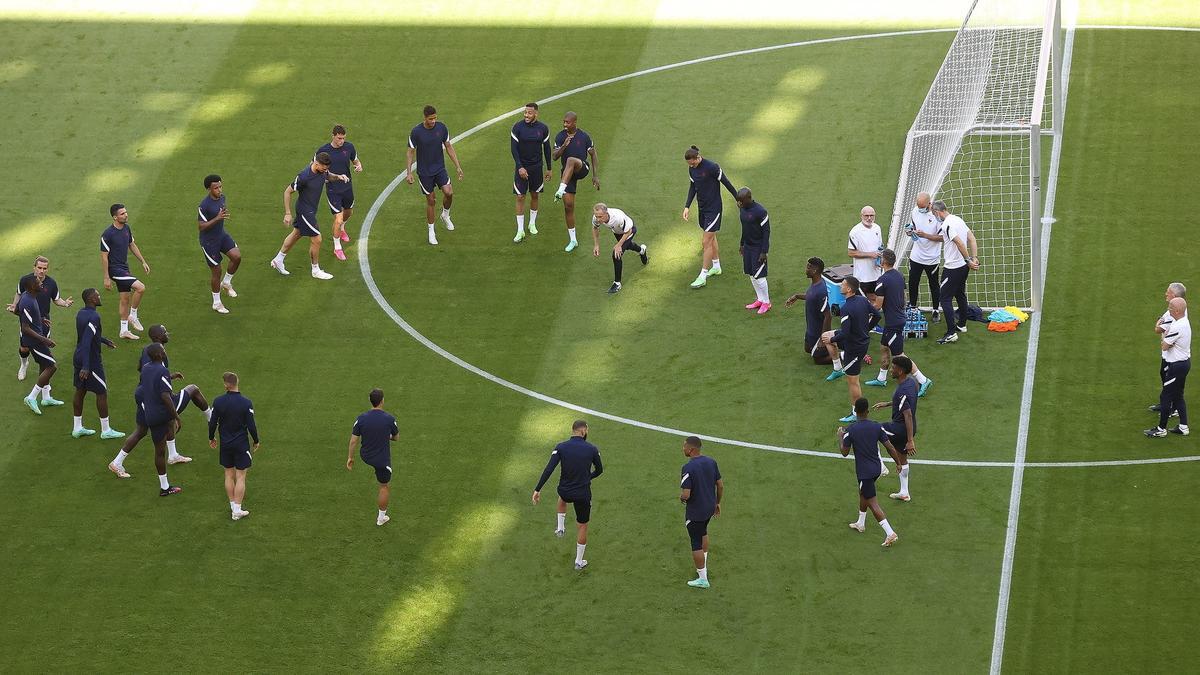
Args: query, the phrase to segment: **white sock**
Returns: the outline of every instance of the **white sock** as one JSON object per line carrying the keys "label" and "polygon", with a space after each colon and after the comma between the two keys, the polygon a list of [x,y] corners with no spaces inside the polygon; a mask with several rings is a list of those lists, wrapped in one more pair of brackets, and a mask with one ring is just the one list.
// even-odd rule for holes
{"label": "white sock", "polygon": [[719,270],[721,266],[720,267],[720,263],[719,259],[714,258],[713,260],[712,258],[712,267]]}
{"label": "white sock", "polygon": [[286,255],[285,251],[280,250],[274,258],[274,262],[280,263],[284,262]]}
{"label": "white sock", "polygon": [[865,523],[867,512],[865,511],[860,511],[858,516],[857,525],[860,527],[865,527]]}
{"label": "white sock", "polygon": [[448,208],[443,208],[441,212],[442,217],[445,218],[449,218],[450,213],[450,209]]}
{"label": "white sock", "polygon": [[27,356],[21,356],[20,358],[19,356],[22,366],[23,367],[27,367],[29,359],[29,357]]}
{"label": "white sock", "polygon": [[427,226],[430,232],[433,232],[435,228],[435,225],[431,223],[429,224],[427,224]]}
{"label": "white sock", "polygon": [[319,264],[315,263],[311,263],[311,270],[314,272],[320,271],[320,269]]}
{"label": "white sock", "polygon": [[561,192],[565,192],[567,185],[566,183],[560,183],[559,190]]}
{"label": "white sock", "polygon": [[908,485],[909,477],[909,465],[906,465],[899,470],[900,493],[905,495],[909,494],[909,489]]}
{"label": "white sock", "polygon": [[383,518],[387,514],[386,510],[378,510],[378,518]]}
{"label": "white sock", "polygon": [[82,416],[73,416],[73,431],[80,431],[83,427]]}
{"label": "white sock", "polygon": [[179,456],[176,445],[176,439],[170,439],[166,441],[166,445],[168,452],[168,458],[172,459]]}
{"label": "white sock", "polygon": [[538,211],[531,209],[529,212],[529,222],[530,226],[535,226]]}
{"label": "white sock", "polygon": [[884,519],[878,522],[888,536],[892,536],[896,533],[894,531],[886,519]]}
{"label": "white sock", "polygon": [[222,284],[227,285],[232,285],[233,277],[233,273],[227,273],[223,275]]}
{"label": "white sock", "polygon": [[842,370],[843,366],[840,357],[834,357],[832,362],[833,370]]}
{"label": "white sock", "polygon": [[762,300],[764,304],[770,304],[768,281],[767,278],[764,277],[759,280],[761,285],[762,293]]}
{"label": "white sock", "polygon": [[568,228],[568,232],[569,238],[571,243],[577,243],[576,232],[575,228]]}
{"label": "white sock", "polygon": [[47,401],[51,399],[51,385],[47,385],[41,388],[42,396],[42,401]]}
{"label": "white sock", "polygon": [[339,238],[334,238],[334,251],[338,251],[342,250],[342,246],[341,239]]}
{"label": "white sock", "polygon": [[124,459],[128,456],[128,453],[121,449],[117,454],[112,463],[119,467],[123,466]]}
{"label": "white sock", "polygon": [[698,577],[701,579],[707,581],[707,566],[697,569]]}
{"label": "white sock", "polygon": [[557,513],[557,530],[565,530],[565,523],[566,513]]}
{"label": "white sock", "polygon": [[42,391],[41,387],[35,384],[27,398],[33,399],[37,399]]}
{"label": "white sock", "polygon": [[919,385],[923,385],[929,380],[921,371],[914,369],[912,375],[915,379]]}
{"label": "white sock", "polygon": [[704,563],[705,569],[707,568],[708,552],[704,552],[703,554],[704,558]]}
{"label": "white sock", "polygon": [[758,283],[758,279],[751,278],[750,280],[754,291],[756,296],[756,300],[761,303],[763,300],[761,290]]}
{"label": "white sock", "polygon": [[583,562],[584,555],[586,544],[577,544],[577,553],[575,562],[578,564]]}
{"label": "white sock", "polygon": [[879,372],[878,380],[886,382],[888,377],[888,370],[881,368]]}
{"label": "white sock", "polygon": [[100,418],[101,431],[103,432],[107,432],[111,430],[109,419],[108,417]]}
{"label": "white sock", "polygon": [[230,500],[229,505],[230,503],[231,512],[236,513],[239,509],[239,508],[236,502]]}
{"label": "white sock", "polygon": [[216,292],[212,293],[213,300],[213,304],[217,304],[221,302],[220,292]]}
{"label": "white sock", "polygon": [[518,234],[524,233],[525,227],[524,222],[525,218],[524,214],[516,215],[517,229]]}
{"label": "white sock", "polygon": [[212,414],[212,410],[211,406],[202,411],[206,419],[206,421],[210,421],[211,419]]}
{"label": "white sock", "polygon": [[166,473],[158,476],[159,481],[160,485],[160,488],[164,490],[168,489],[170,486]]}
{"label": "white sock", "polygon": [[130,319],[135,321],[138,317],[138,308],[134,307],[131,307],[130,312]]}
{"label": "white sock", "polygon": [[120,320],[120,332],[123,333],[128,332],[128,320]]}
{"label": "white sock", "polygon": [[706,278],[710,270],[702,268],[699,273],[700,277],[705,278]]}

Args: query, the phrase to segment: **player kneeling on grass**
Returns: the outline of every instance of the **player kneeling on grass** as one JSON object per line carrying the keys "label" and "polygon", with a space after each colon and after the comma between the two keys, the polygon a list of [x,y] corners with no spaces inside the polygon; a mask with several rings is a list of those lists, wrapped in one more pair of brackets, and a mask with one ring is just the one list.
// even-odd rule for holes
{"label": "player kneeling on grass", "polygon": [[540,492],[555,468],[561,463],[560,477],[557,489],[558,493],[556,536],[562,538],[565,534],[566,504],[573,504],[577,522],[577,543],[575,569],[582,570],[589,564],[584,558],[591,507],[590,483],[604,471],[598,449],[592,444],[587,442],[588,426],[585,420],[576,420],[572,426],[572,437],[556,446],[532,494],[532,504],[540,504]]}
{"label": "player kneeling on grass", "polygon": [[608,228],[617,239],[612,249],[612,255],[614,270],[614,282],[607,292],[611,294],[616,293],[622,288],[623,255],[624,251],[637,251],[643,265],[648,264],[647,247],[634,241],[637,229],[633,219],[620,209],[608,207],[605,203],[598,203],[594,206],[592,220],[594,245],[593,256],[597,258],[600,254],[599,230],[602,226]]}
{"label": "player kneeling on grass", "polygon": [[[253,402],[240,393],[238,375],[227,371],[223,376],[225,393],[215,399],[212,404],[212,414],[208,422],[209,447],[215,449],[219,446],[215,438],[218,428],[220,433],[220,463],[224,467],[225,487],[229,501],[232,520],[238,520],[251,514],[243,508],[246,485],[246,473],[252,465],[251,452],[259,450],[260,442],[254,418]],[[253,449],[248,439],[253,438]]]}
{"label": "player kneeling on grass", "polygon": [[680,501],[685,504],[685,525],[691,541],[693,561],[697,571],[697,578],[688,582],[689,587],[709,588],[707,564],[709,547],[708,526],[711,519],[721,513],[720,503],[723,495],[723,484],[721,474],[715,460],[701,454],[701,439],[690,435],[683,443],[683,453],[688,459],[681,471],[681,488]]}
{"label": "player kneeling on grass", "polygon": [[870,510],[887,535],[881,546],[888,547],[898,541],[898,535],[894,532],[876,498],[875,482],[879,478],[882,466],[878,449],[879,444],[884,445],[888,452],[894,455],[895,451],[882,425],[869,419],[869,404],[866,398],[858,398],[853,405],[858,420],[846,427],[838,427],[837,432],[839,448],[845,457],[853,450],[859,491],[859,512],[857,521],[849,524],[850,528],[861,533],[865,531],[866,512]]}
{"label": "player kneeling on grass", "polygon": [[756,301],[745,306],[746,309],[757,310],[758,315],[764,314],[771,309],[767,278],[767,262],[770,239],[770,228],[769,215],[764,207],[753,200],[750,188],[744,187],[737,192],[736,198],[739,208],[742,231],[739,250],[743,258],[744,273],[749,276],[756,295]]}
{"label": "player kneeling on grass", "polygon": [[909,472],[908,456],[916,454],[915,437],[917,430],[916,408],[919,395],[915,379],[910,376],[916,368],[909,358],[901,355],[894,358],[891,363],[891,370],[898,383],[891,402],[883,401],[875,404],[872,409],[876,410],[888,407],[892,407],[892,420],[882,426],[892,441],[904,440],[903,446],[893,442],[894,447],[903,449],[891,454],[899,469],[900,491],[889,495],[893,499],[907,502],[911,499],[908,488]]}
{"label": "player kneeling on grass", "polygon": [[390,442],[398,439],[398,426],[394,417],[382,409],[384,394],[381,389],[376,388],[369,393],[372,409],[363,413],[356,419],[349,442],[346,465],[347,471],[352,470],[354,459],[354,450],[361,440],[361,457],[364,462],[374,468],[379,485],[377,500],[378,513],[376,524],[380,527],[390,520],[387,512],[390,496],[390,489],[389,485],[392,475],[390,451]]}

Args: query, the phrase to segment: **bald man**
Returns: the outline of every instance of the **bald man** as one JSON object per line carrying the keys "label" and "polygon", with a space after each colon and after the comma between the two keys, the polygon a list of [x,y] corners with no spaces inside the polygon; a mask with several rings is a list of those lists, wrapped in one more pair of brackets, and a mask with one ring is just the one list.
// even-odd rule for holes
{"label": "bald man", "polygon": [[[1187,303],[1183,297],[1173,297],[1168,304],[1168,313],[1171,320],[1161,335],[1162,367],[1161,372],[1163,379],[1159,405],[1159,424],[1155,427],[1145,430],[1145,435],[1152,438],[1165,437],[1169,432],[1186,436],[1190,433],[1184,396],[1186,378],[1190,369],[1190,352],[1191,330],[1190,321],[1187,315]],[[1179,415],[1179,425],[1168,430],[1166,426],[1168,420],[1176,410]]]}
{"label": "bald man", "polygon": [[927,279],[931,297],[932,321],[936,323],[939,319],[939,267],[942,255],[942,242],[921,235],[939,235],[940,224],[930,208],[931,196],[928,192],[920,192],[917,197],[910,217],[912,229],[907,231],[914,240],[909,253],[908,290],[908,307],[919,307],[919,293],[920,279],[923,274]]}
{"label": "bald man", "polygon": [[575,226],[574,206],[577,181],[591,175],[592,183],[596,190],[600,189],[597,158],[592,140],[587,132],[577,127],[577,114],[573,112],[566,112],[563,119],[563,130],[557,134],[552,151],[552,160],[561,160],[562,170],[559,187],[554,196],[555,201],[562,200],[565,208],[565,220],[569,240],[564,252],[571,253],[578,245]]}
{"label": "bald man", "polygon": [[878,258],[881,250],[884,248],[882,230],[876,222],[876,212],[872,206],[866,205],[860,211],[860,222],[849,231],[848,254],[853,264],[853,275],[859,282],[861,292],[869,302],[875,303],[876,283],[882,272]]}
{"label": "bald man", "polygon": [[[1179,282],[1172,282],[1167,288],[1164,294],[1165,301],[1169,303],[1174,297],[1185,298],[1186,294],[1186,286]],[[1155,332],[1160,335],[1166,332],[1173,320],[1168,309],[1162,315],[1155,324]],[[1160,379],[1165,381],[1165,361],[1160,364]],[[1149,407],[1149,410],[1157,413],[1160,409],[1160,405],[1156,403]],[[1172,414],[1173,417],[1178,417],[1177,411]]]}

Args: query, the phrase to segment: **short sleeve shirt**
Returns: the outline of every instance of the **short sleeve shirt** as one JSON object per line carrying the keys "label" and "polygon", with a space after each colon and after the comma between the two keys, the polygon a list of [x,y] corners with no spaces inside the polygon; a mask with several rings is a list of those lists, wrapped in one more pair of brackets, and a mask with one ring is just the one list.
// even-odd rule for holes
{"label": "short sleeve shirt", "polygon": [[438,120],[431,129],[419,124],[411,130],[409,140],[409,147],[414,149],[416,154],[417,174],[421,176],[435,176],[446,169],[443,148],[450,136],[446,125]]}
{"label": "short sleeve shirt", "polygon": [[371,464],[377,461],[390,459],[390,438],[398,433],[396,418],[383,410],[373,409],[363,413],[356,419],[352,433],[362,439],[360,454],[364,462]]}
{"label": "short sleeve shirt", "polygon": [[[869,228],[860,222],[851,229],[847,248],[861,252],[875,253],[882,249],[882,228],[876,224]],[[877,266],[875,258],[853,258],[853,275],[860,281],[874,281],[878,279],[882,270]]]}
{"label": "short sleeve shirt", "polygon": [[715,514],[716,498],[716,482],[722,478],[716,462],[713,458],[703,455],[691,458],[681,469],[681,489],[691,489],[690,495],[686,504],[685,515],[688,521],[701,521],[710,519]]}

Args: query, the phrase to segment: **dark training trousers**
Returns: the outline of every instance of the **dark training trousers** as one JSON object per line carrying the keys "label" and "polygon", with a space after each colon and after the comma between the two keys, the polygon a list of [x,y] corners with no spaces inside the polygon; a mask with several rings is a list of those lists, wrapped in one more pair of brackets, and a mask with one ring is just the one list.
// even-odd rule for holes
{"label": "dark training trousers", "polygon": [[[968,314],[968,300],[966,292],[966,283],[970,270],[970,266],[964,265],[958,268],[944,268],[940,285],[940,303],[947,329],[946,336],[956,332],[956,326],[965,326]],[[954,305],[957,301],[959,313],[955,320]]]}
{"label": "dark training trousers", "polygon": [[[622,247],[622,254],[626,251],[632,251],[636,253],[640,251],[641,245],[635,242],[634,238],[638,230],[634,226],[632,235],[625,242]],[[623,263],[622,256],[617,256],[613,255],[614,279],[615,282],[622,282]],[[618,242],[622,235],[614,235]]]}
{"label": "dark training trousers", "polygon": [[939,264],[927,265],[909,260],[908,289],[909,305],[914,307],[918,306],[920,276],[924,274],[927,278],[931,297],[931,305],[937,307],[939,303]]}
{"label": "dark training trousers", "polygon": [[1169,418],[1174,410],[1179,412],[1179,425],[1188,426],[1186,403],[1184,399],[1184,388],[1187,376],[1190,369],[1190,359],[1165,364],[1163,368],[1163,385],[1160,397],[1160,418],[1159,427],[1165,429]]}

